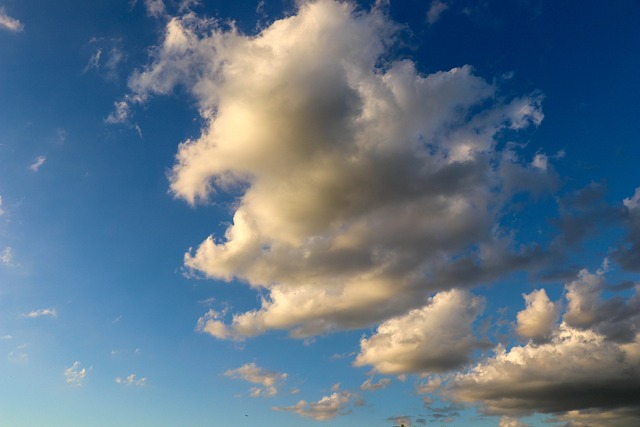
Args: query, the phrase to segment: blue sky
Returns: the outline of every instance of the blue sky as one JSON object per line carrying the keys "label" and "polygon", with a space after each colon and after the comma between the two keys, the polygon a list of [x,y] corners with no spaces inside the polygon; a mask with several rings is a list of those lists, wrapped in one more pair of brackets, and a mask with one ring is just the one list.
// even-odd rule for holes
{"label": "blue sky", "polygon": [[640,421],[640,229],[639,118],[640,6],[637,2],[400,0],[350,2],[318,1],[97,0],[93,2],[0,0],[0,426],[395,426],[636,426]]}

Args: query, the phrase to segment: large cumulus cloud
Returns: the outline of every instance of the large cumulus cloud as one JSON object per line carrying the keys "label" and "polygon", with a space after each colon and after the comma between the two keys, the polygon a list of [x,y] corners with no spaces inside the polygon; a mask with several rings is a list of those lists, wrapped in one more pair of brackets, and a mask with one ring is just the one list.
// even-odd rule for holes
{"label": "large cumulus cloud", "polygon": [[[604,299],[600,293],[604,280],[605,268],[593,273],[583,270],[575,281],[565,284],[567,304],[561,323],[551,329],[549,341],[538,343],[533,340],[524,345],[516,345],[508,349],[501,345],[497,347],[494,356],[484,359],[466,371],[457,374],[445,388],[450,398],[460,402],[479,402],[485,414],[519,416],[535,413],[548,413],[575,426],[636,426],[640,410],[640,326],[638,304],[640,297],[640,287],[636,286],[634,295],[626,300],[616,298]],[[525,296],[528,306],[522,313],[531,313],[532,308],[539,304],[543,309],[537,311],[553,313],[545,294],[541,290]],[[534,327],[535,331],[549,331],[549,323],[544,321],[545,328]],[[540,333],[533,333],[532,338],[539,337]]]}
{"label": "large cumulus cloud", "polygon": [[501,205],[518,184],[547,176],[549,172],[507,150],[497,150],[498,135],[541,123],[540,96],[499,97],[496,86],[475,75],[469,65],[422,76],[411,61],[389,61],[386,55],[397,28],[377,7],[365,12],[348,3],[323,0],[303,3],[295,15],[275,22],[254,37],[190,15],[168,21],[163,44],[156,49],[153,62],[131,78],[132,93],[122,102],[141,102],[154,93],[167,93],[181,84],[194,94],[206,123],[199,137],[181,143],[171,175],[171,191],[191,204],[206,201],[222,190],[237,194],[232,221],[223,235],[212,235],[185,256],[185,266],[212,278],[244,281],[264,292],[260,309],[234,315],[230,323],[218,318],[203,319],[205,330],[220,338],[242,339],[272,329],[288,329],[292,335],[303,337],[336,329],[368,326],[420,306],[435,291],[461,285],[467,286],[528,262],[529,254],[514,249],[507,234],[495,226]]}

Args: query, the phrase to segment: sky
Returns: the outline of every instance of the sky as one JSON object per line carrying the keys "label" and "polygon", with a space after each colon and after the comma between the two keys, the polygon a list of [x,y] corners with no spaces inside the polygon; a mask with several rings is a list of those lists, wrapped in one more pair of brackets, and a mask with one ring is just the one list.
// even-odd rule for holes
{"label": "sky", "polygon": [[640,109],[640,3],[633,0],[611,2],[524,0],[236,0],[0,0],[0,427],[361,426],[632,427],[640,424]]}

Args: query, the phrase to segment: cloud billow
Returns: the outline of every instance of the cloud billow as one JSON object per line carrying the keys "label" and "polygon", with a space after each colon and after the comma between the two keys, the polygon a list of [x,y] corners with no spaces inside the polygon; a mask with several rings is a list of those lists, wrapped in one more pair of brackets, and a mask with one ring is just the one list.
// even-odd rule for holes
{"label": "cloud billow", "polygon": [[516,255],[508,238],[496,226],[501,205],[527,175],[544,178],[549,172],[496,148],[500,134],[539,125],[543,117],[538,94],[505,100],[497,95],[498,87],[476,76],[469,65],[422,76],[411,61],[390,61],[385,58],[398,28],[381,10],[360,11],[350,4],[324,0],[302,4],[296,14],[275,22],[253,37],[189,14],[168,21],[163,44],[155,49],[153,62],[130,79],[131,94],[122,102],[170,92],[177,84],[187,87],[197,100],[206,123],[199,138],[181,143],[171,175],[171,192],[190,203],[205,202],[220,191],[239,192],[231,223],[223,235],[211,236],[184,256],[186,267],[216,279],[239,280],[266,291],[261,308],[235,315],[230,325],[219,319],[208,319],[202,329],[220,338],[242,339],[273,329],[289,330],[292,336],[305,337],[338,329],[366,327],[421,306],[434,291],[450,289],[461,284],[455,273],[447,280],[449,267],[465,261],[474,271],[470,275],[483,279],[513,268]]}

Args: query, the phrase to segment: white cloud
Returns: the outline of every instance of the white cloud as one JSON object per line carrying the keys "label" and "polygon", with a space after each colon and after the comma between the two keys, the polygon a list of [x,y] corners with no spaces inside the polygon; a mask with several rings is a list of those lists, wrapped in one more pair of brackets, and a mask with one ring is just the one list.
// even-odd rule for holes
{"label": "white cloud", "polygon": [[166,9],[163,0],[144,0],[144,4],[148,15],[154,17],[160,17],[166,15]]}
{"label": "white cloud", "polygon": [[0,196],[0,216],[4,215],[5,211],[2,208],[2,196]]}
{"label": "white cloud", "polygon": [[130,107],[127,101],[118,101],[114,103],[114,111],[109,114],[105,120],[108,124],[118,124],[125,123],[129,120],[130,114]]}
{"label": "white cloud", "polygon": [[46,316],[56,318],[57,316],[57,310],[54,308],[44,308],[46,309],[41,309],[30,311],[31,312],[21,314],[20,317],[33,318],[41,317]]}
{"label": "white cloud", "polygon": [[14,337],[10,335],[3,335],[5,336],[0,336],[0,340],[10,340]]}
{"label": "white cloud", "polygon": [[45,162],[46,161],[46,157],[42,156],[38,156],[34,161],[29,167],[33,172],[37,172],[40,168]]}
{"label": "white cloud", "polygon": [[370,377],[361,384],[360,389],[362,390],[371,391],[383,389],[390,385],[391,381],[389,378],[382,378],[376,382],[373,379],[373,377]]}
{"label": "white cloud", "polygon": [[[239,192],[232,223],[222,235],[211,236],[185,255],[185,266],[213,278],[246,282],[262,293],[261,307],[234,316],[203,319],[202,330],[223,339],[243,339],[273,329],[287,329],[292,336],[303,338],[340,329],[367,327],[423,305],[425,294],[488,279],[528,262],[526,254],[519,253],[496,225],[501,205],[518,186],[511,178],[522,175],[501,173],[502,157],[496,150],[498,135],[505,129],[515,130],[541,123],[540,97],[536,94],[506,101],[496,95],[497,87],[475,75],[469,65],[423,76],[409,60],[381,63],[398,27],[378,9],[354,13],[352,4],[330,0],[301,3],[298,13],[274,23],[255,36],[246,36],[190,14],[168,21],[162,44],[153,52],[151,64],[130,77],[131,94],[118,104],[109,122],[128,121],[132,107],[154,94],[170,94],[176,86],[185,87],[196,99],[206,124],[198,138],[181,143],[171,177],[171,191],[191,204],[207,201],[217,191]],[[530,170],[530,164],[509,159],[511,170]],[[536,182],[544,181],[544,172],[536,170]]]}
{"label": "white cloud", "polygon": [[483,308],[483,299],[470,295],[467,291],[452,290],[436,294],[427,305],[419,309],[415,309],[404,315],[388,320],[381,324],[370,338],[362,338],[360,344],[361,350],[354,363],[355,366],[372,365],[377,371],[387,374],[398,374],[411,372],[430,373],[441,372],[456,368],[466,363],[472,350],[478,343],[472,332],[471,324]]}
{"label": "white cloud", "polygon": [[[577,279],[566,284],[565,298],[568,302],[562,323],[554,327],[547,341],[538,342],[531,340],[525,345],[516,345],[508,349],[499,344],[493,356],[482,360],[468,370],[456,374],[445,387],[445,396],[459,402],[477,403],[486,414],[516,417],[538,413],[550,414],[571,426],[631,426],[640,413],[640,286],[636,286],[634,295],[628,299],[615,298],[604,300],[601,294],[607,264],[606,260],[603,267],[594,274],[584,270],[580,272]],[[545,294],[540,291],[524,296],[529,297],[527,310],[532,310],[526,317],[548,319],[533,323],[531,335],[538,335],[547,328],[556,314]]]}
{"label": "white cloud", "polygon": [[7,15],[3,7],[0,6],[0,29],[2,29],[13,32],[19,32],[23,31],[24,27],[23,23],[18,20]]}
{"label": "white cloud", "polygon": [[580,330],[563,323],[554,333],[550,342],[541,344],[530,342],[523,346],[515,346],[508,350],[498,346],[494,357],[484,360],[468,372],[457,375],[450,391],[454,399],[465,402],[482,402],[485,411],[490,414],[519,416],[535,412],[557,413],[580,409],[607,409],[639,405],[637,398],[640,394],[640,335],[631,343],[621,344],[606,340],[604,336],[590,330]]}
{"label": "white cloud", "polygon": [[80,362],[76,361],[69,367],[64,370],[64,374],[66,383],[75,386],[80,386],[83,384],[87,374],[87,370],[80,367]]}
{"label": "white cloud", "polygon": [[504,416],[500,418],[499,427],[529,427],[529,425],[521,422],[519,419],[505,416]]}
{"label": "white cloud", "polygon": [[354,399],[355,395],[345,391],[334,391],[331,395],[322,397],[318,402],[308,402],[304,400],[300,400],[296,405],[285,407],[274,407],[273,410],[284,411],[288,411],[293,412],[301,416],[311,418],[317,421],[320,421],[332,419],[339,415],[343,415],[349,412],[345,409],[350,402]]}
{"label": "white cloud", "polygon": [[121,384],[129,386],[136,386],[141,387],[145,385],[147,380],[147,378],[137,378],[136,374],[131,374],[126,377],[122,378],[123,377],[117,377],[116,376],[115,381],[117,384]]}
{"label": "white cloud", "polygon": [[543,171],[547,171],[548,167],[548,160],[549,162],[548,156],[542,153],[539,153],[534,156],[534,158],[532,162],[532,166],[539,169]]}
{"label": "white cloud", "polygon": [[232,378],[241,379],[255,384],[259,384],[262,387],[253,387],[250,391],[250,397],[271,397],[277,395],[278,391],[278,386],[286,381],[287,374],[266,370],[257,366],[255,363],[248,363],[236,369],[229,370],[225,372],[225,376]]}
{"label": "white cloud", "polygon": [[7,246],[0,251],[0,264],[7,266],[11,266],[13,263],[13,251],[11,247]]}
{"label": "white cloud", "polygon": [[431,25],[440,19],[441,15],[445,11],[449,8],[448,4],[442,1],[438,0],[433,0],[427,13],[427,22]]}
{"label": "white cloud", "polygon": [[556,323],[559,319],[559,313],[560,309],[559,305],[550,301],[544,289],[532,291],[530,294],[523,294],[526,304],[526,308],[517,314],[517,324],[516,331],[520,336],[537,340],[543,339],[549,337]]}

